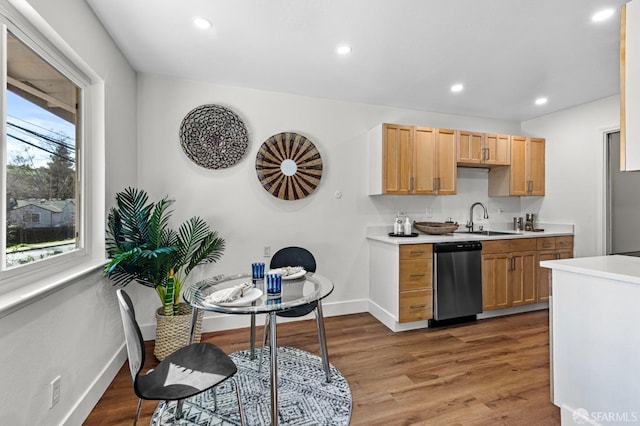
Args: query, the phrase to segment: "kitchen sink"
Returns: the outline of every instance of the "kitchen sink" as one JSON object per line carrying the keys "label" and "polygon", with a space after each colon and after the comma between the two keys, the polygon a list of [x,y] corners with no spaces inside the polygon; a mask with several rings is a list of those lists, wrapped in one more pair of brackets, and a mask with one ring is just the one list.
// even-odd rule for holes
{"label": "kitchen sink", "polygon": [[465,234],[482,235],[489,236],[510,235],[515,235],[518,233],[512,232],[495,231],[487,230],[484,230],[480,231],[464,231],[459,233]]}

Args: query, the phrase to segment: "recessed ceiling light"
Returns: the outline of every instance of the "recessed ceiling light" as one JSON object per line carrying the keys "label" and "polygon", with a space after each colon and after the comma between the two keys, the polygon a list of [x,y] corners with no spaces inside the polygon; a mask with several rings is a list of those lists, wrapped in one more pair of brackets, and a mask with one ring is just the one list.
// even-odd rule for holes
{"label": "recessed ceiling light", "polygon": [[208,29],[212,27],[212,25],[211,21],[203,17],[197,17],[193,19],[193,21],[194,25],[198,28],[203,29]]}
{"label": "recessed ceiling light", "polygon": [[345,55],[351,52],[352,50],[352,48],[350,46],[346,45],[340,45],[336,50],[337,53],[341,55]]}
{"label": "recessed ceiling light", "polygon": [[543,105],[547,103],[548,99],[545,97],[540,97],[535,100],[535,104],[538,105]]}
{"label": "recessed ceiling light", "polygon": [[595,22],[600,22],[612,17],[615,11],[611,8],[607,9],[605,9],[598,12],[593,15],[592,16],[592,21]]}
{"label": "recessed ceiling light", "polygon": [[456,84],[452,85],[450,90],[455,93],[461,92],[463,90],[464,86],[461,84]]}

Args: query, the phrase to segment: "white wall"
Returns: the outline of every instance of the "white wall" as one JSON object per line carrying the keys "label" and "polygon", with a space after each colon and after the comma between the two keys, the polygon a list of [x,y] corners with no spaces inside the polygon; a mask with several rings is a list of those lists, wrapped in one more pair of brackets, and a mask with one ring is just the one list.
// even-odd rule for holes
{"label": "white wall", "polygon": [[[113,372],[100,376],[104,369],[121,367],[124,358],[121,350],[123,343],[122,327],[115,302],[114,288],[98,273],[73,282],[65,288],[18,311],[0,318],[0,412],[0,423],[10,425],[47,425],[62,424],[65,420],[71,425],[81,424],[85,416],[111,381]],[[106,91],[106,181],[107,205],[111,204],[115,192],[125,185],[136,185],[136,125],[135,92],[136,76],[83,0],[31,0],[30,4],[105,81]],[[61,393],[59,405],[49,410],[49,384],[57,375],[61,375]],[[93,383],[102,378],[107,382]]]}
{"label": "white wall", "polygon": [[[434,210],[434,220],[451,216],[460,221],[466,220],[471,202],[488,201],[492,210],[520,211],[520,200],[497,197],[489,202],[486,170],[467,170],[460,172],[459,194],[455,196],[367,196],[366,132],[382,122],[401,123],[492,132],[519,133],[520,123],[439,114],[303,97],[271,92],[229,87],[153,75],[140,75],[138,79],[138,131],[139,185],[156,198],[169,194],[177,200],[174,206],[176,222],[192,215],[201,215],[228,241],[224,257],[217,264],[203,267],[191,276],[192,280],[207,274],[248,270],[249,263],[262,259],[262,247],[269,244],[273,250],[286,245],[305,245],[315,254],[321,271],[335,281],[336,289],[326,301],[325,312],[329,315],[361,310],[368,295],[368,248],[365,236],[366,226],[391,225],[397,209],[407,210],[412,217],[422,218],[427,206]],[[296,201],[283,201],[272,196],[261,187],[255,172],[255,158],[260,145],[271,136],[284,131],[300,132],[312,140],[323,156],[324,170],[320,186],[310,197]],[[250,143],[244,158],[237,165],[225,170],[207,170],[192,163],[182,151],[177,134],[183,117],[194,107],[210,103],[222,105],[232,109],[242,118],[248,128]],[[154,293],[148,290],[149,307],[138,310],[142,323],[153,324],[153,307],[159,306]],[[334,191],[342,191],[342,199],[335,198]],[[247,319],[242,317],[240,325],[247,325]]]}
{"label": "white wall", "polygon": [[523,210],[537,211],[540,222],[575,223],[575,246],[574,253],[576,257],[605,254],[604,233],[604,210],[605,206],[604,189],[605,159],[604,131],[619,128],[619,96],[614,96],[522,123],[523,133],[540,135],[546,138],[546,196],[533,199],[522,198]]}

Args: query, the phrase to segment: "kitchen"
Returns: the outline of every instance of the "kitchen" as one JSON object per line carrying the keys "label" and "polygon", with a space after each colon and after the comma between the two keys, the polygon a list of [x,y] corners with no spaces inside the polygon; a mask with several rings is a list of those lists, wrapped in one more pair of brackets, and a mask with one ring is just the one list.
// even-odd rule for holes
{"label": "kitchen", "polygon": [[[231,245],[218,266],[222,269],[236,269],[246,264],[246,257],[261,258],[263,245],[277,247],[289,244],[294,237],[277,229],[290,229],[310,241],[328,275],[340,284],[324,310],[327,317],[369,311],[369,262],[367,228],[371,226],[390,226],[398,210],[406,211],[412,220],[442,221],[450,217],[463,224],[468,218],[470,205],[478,200],[488,207],[488,227],[497,221],[508,225],[513,217],[535,212],[538,223],[573,224],[575,236],[574,256],[579,257],[604,254],[605,189],[604,185],[603,132],[619,127],[619,95],[613,91],[564,109],[522,119],[483,118],[479,113],[424,112],[406,107],[376,106],[259,90],[133,71],[85,3],[67,1],[62,9],[42,2],[33,2],[39,13],[105,75],[112,75],[108,89],[109,101],[107,129],[110,135],[107,153],[105,200],[112,200],[114,193],[130,182],[137,182],[155,194],[172,194],[191,203],[195,211],[207,211]],[[546,141],[546,191],[544,197],[490,197],[487,169],[459,168],[457,176],[457,195],[368,196],[368,165],[361,161],[368,131],[383,122],[543,137]],[[212,102],[231,106],[250,121],[252,148],[255,152],[260,142],[276,132],[291,128],[302,130],[314,138],[329,168],[317,193],[307,199],[285,204],[274,199],[258,185],[250,154],[239,166],[213,174],[191,167],[176,144],[176,129],[185,113],[195,106]],[[109,297],[113,289],[97,275],[85,278],[2,319],[4,347],[28,347],[28,341],[40,340],[52,362],[71,376],[75,386],[62,396],[65,413],[55,412],[61,417],[99,392],[99,384],[109,382],[104,367],[121,346],[112,310],[97,300]],[[24,383],[29,382],[41,388],[47,387],[53,368],[41,374],[10,378],[5,382],[16,391],[3,400],[9,405],[20,405],[17,394],[25,394],[40,402],[43,396]],[[94,357],[66,353],[58,342],[77,335],[86,346],[96,348]],[[0,357],[5,364],[28,368],[32,356],[11,352]],[[244,321],[224,322],[219,318],[208,318],[209,329],[245,327]],[[80,34],[66,24],[70,13],[92,30]],[[139,312],[147,334],[152,336],[153,308]],[[174,163],[175,175],[168,174],[156,165],[165,163],[168,155]],[[153,296],[137,290],[137,301],[151,300]],[[39,407],[39,413],[49,414],[48,408]],[[83,374],[70,373],[78,365]],[[54,324],[44,330],[41,324]],[[79,323],[96,325],[88,328]]]}

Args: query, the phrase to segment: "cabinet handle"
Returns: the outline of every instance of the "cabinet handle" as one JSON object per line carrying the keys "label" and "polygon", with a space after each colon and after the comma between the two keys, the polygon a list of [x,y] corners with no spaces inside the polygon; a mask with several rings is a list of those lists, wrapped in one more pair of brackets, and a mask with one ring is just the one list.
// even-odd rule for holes
{"label": "cabinet handle", "polygon": [[410,182],[409,189],[411,193],[414,189],[414,177],[411,177],[410,180]]}
{"label": "cabinet handle", "polygon": [[543,243],[543,248],[550,248],[552,247],[552,243]]}
{"label": "cabinet handle", "polygon": [[414,277],[415,278],[419,277],[423,277],[427,274],[424,273],[422,274],[411,274],[410,277]]}
{"label": "cabinet handle", "polygon": [[421,304],[423,305],[410,305],[410,308],[415,309],[424,308],[428,305],[424,304]]}
{"label": "cabinet handle", "polygon": [[510,258],[510,271],[515,271],[516,267],[515,269],[515,257],[511,257],[513,258]]}
{"label": "cabinet handle", "polygon": [[424,251],[411,251],[410,254],[413,255],[419,255],[424,254]]}
{"label": "cabinet handle", "polygon": [[432,187],[433,185],[433,190],[436,191],[437,191],[437,178],[434,177],[433,180]]}
{"label": "cabinet handle", "polygon": [[438,176],[438,178],[436,178],[437,182],[437,186],[438,192],[441,188],[441,180]]}

